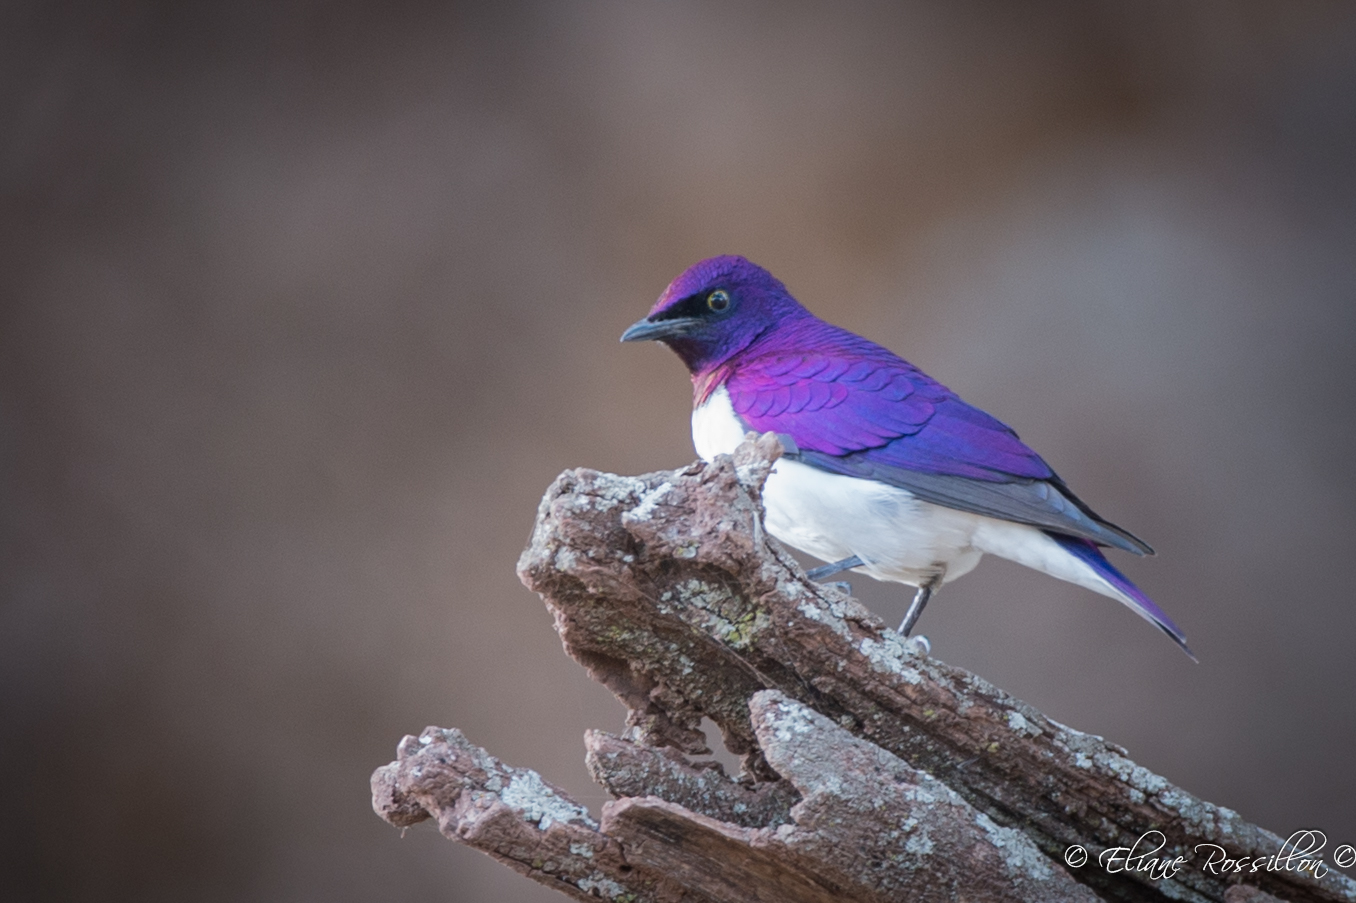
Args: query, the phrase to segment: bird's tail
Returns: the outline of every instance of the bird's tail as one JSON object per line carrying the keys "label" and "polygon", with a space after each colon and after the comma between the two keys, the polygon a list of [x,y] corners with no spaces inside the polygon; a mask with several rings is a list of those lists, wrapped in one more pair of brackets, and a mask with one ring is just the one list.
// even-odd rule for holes
{"label": "bird's tail", "polygon": [[1088,567],[1113,590],[1116,597],[1138,614],[1159,628],[1170,638],[1194,661],[1199,661],[1186,643],[1184,634],[1156,604],[1108,561],[1097,546],[1089,540],[1070,536],[1051,531],[1043,531],[1063,549]]}

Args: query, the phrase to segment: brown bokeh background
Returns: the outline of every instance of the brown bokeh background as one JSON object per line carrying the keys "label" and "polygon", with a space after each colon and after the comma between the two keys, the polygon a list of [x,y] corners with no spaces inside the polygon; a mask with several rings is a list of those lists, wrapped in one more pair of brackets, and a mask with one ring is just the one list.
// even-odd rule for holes
{"label": "brown bokeh background", "polygon": [[[534,767],[596,808],[605,798],[582,767],[582,730],[621,727],[623,709],[562,653],[547,613],[512,573],[541,493],[562,468],[583,465],[633,474],[689,462],[689,387],[679,362],[660,347],[619,346],[616,339],[685,265],[713,253],[742,253],[774,270],[815,312],[888,345],[1019,430],[1097,510],[1151,540],[1157,559],[1115,559],[1183,625],[1203,663],[1194,667],[1163,637],[1111,601],[996,561],[946,589],[921,622],[939,657],[983,674],[1057,719],[1123,743],[1140,763],[1283,834],[1308,827],[1356,844],[1356,618],[1349,577],[1356,516],[1356,6],[1345,3],[936,2],[902,4],[508,3],[9,3],[0,14],[0,746],[5,779],[0,892],[7,900],[553,900],[559,898],[422,826],[403,838],[370,813],[367,776],[425,724],[456,725],[510,763]],[[861,598],[891,620],[903,613],[906,591],[857,578]]]}

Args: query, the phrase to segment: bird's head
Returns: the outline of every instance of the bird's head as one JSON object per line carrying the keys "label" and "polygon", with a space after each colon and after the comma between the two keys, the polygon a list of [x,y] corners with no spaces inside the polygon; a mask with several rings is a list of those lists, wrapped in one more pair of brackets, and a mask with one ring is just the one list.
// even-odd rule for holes
{"label": "bird's head", "polygon": [[784,285],[766,270],[739,256],[718,256],[701,261],[688,268],[667,287],[646,318],[630,326],[621,337],[621,342],[659,340],[676,352],[694,375],[718,366],[788,319],[809,314],[787,291]]}

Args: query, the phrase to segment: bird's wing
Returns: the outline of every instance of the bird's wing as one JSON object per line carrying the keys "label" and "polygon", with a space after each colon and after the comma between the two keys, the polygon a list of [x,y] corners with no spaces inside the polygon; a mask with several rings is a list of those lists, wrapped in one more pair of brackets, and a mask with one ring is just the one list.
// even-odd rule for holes
{"label": "bird's wing", "polygon": [[749,429],[787,434],[797,447],[789,456],[826,471],[875,480],[902,488],[922,499],[948,507],[1049,529],[1140,554],[1153,551],[1131,534],[1097,516],[1069,490],[1048,465],[1005,424],[961,400],[953,392],[886,350],[859,339],[861,350],[766,354],[738,362],[724,382],[736,414]]}

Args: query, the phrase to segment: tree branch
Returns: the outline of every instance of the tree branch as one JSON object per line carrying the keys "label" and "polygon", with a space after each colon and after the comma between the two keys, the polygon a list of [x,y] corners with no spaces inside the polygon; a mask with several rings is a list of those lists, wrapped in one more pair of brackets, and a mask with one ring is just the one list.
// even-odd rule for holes
{"label": "tree branch", "polygon": [[[399,760],[374,774],[374,807],[393,824],[408,824],[422,812],[438,818],[443,831],[575,896],[664,900],[972,899],[979,900],[1244,900],[1261,891],[1291,901],[1356,901],[1356,884],[1332,870],[1320,877],[1296,869],[1220,876],[1200,868],[1199,844],[1215,844],[1233,858],[1268,857],[1282,850],[1282,839],[1132,763],[1123,748],[1059,724],[972,674],[919,654],[849,595],[807,579],[792,557],[763,531],[758,491],[781,450],[770,434],[712,462],[637,478],[581,470],[563,473],[546,493],[518,574],[552,611],[566,650],[627,705],[630,730],[625,739],[592,732],[587,739],[591,772],[620,799],[604,806],[602,825],[527,805],[490,784],[526,774],[501,765],[451,730],[405,739]],[[1189,863],[1169,877],[1098,867],[1098,854],[1157,830],[1166,843],[1154,858],[1185,856]],[[726,747],[744,758],[742,781],[687,763],[681,754],[709,753],[700,726],[704,715],[720,726]],[[1062,856],[1074,843],[1088,849],[1089,865],[1065,871]],[[467,774],[435,758],[453,747],[475,767]]]}

